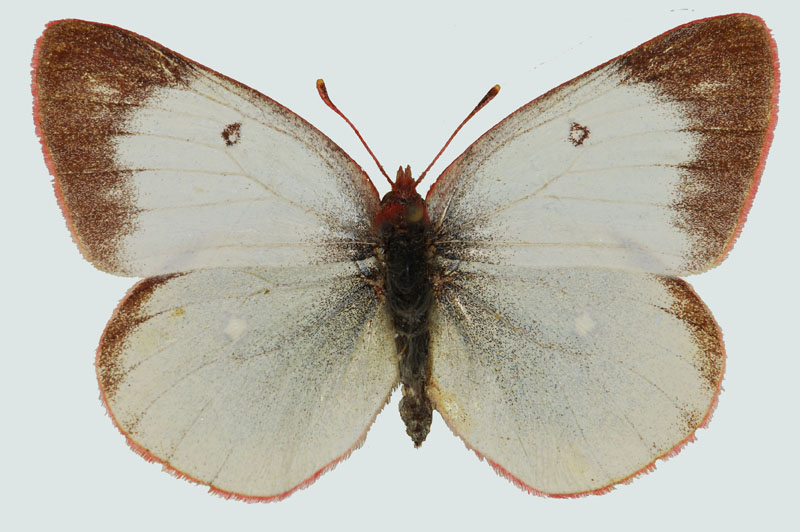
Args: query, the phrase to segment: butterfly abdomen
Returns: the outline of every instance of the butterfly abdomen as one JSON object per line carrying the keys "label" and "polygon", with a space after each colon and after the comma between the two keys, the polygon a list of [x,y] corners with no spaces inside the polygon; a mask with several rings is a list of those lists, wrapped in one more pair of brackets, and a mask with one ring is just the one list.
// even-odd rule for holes
{"label": "butterfly abdomen", "polygon": [[401,417],[406,425],[408,434],[418,447],[429,433],[432,417],[432,406],[426,392],[429,375],[429,319],[433,298],[430,259],[430,226],[424,202],[414,189],[408,168],[405,173],[398,171],[398,180],[393,190],[383,198],[381,214],[375,220],[376,228],[382,239],[384,270],[385,275],[384,284],[387,301],[395,328],[396,345],[399,357],[399,371],[403,394],[400,406]]}

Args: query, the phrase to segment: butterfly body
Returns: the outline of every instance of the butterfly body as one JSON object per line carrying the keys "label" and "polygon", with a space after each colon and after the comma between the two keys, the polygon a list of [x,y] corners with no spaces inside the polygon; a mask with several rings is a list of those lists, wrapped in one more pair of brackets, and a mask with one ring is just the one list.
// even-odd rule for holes
{"label": "butterfly body", "polygon": [[400,379],[403,395],[399,408],[409,436],[418,447],[428,434],[432,419],[432,406],[426,390],[430,373],[430,337],[429,322],[433,299],[432,233],[431,226],[424,201],[416,191],[409,169],[400,168],[391,191],[382,199],[382,210],[376,218],[375,225],[381,241],[386,299],[395,327]]}

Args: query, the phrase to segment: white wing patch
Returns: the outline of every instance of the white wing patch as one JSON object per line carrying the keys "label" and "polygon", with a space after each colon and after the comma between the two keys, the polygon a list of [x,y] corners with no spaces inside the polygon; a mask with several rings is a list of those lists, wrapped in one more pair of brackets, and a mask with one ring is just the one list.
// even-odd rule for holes
{"label": "white wing patch", "polygon": [[706,421],[718,391],[725,362],[718,327],[703,304],[684,281],[644,274],[592,269],[519,269],[464,266],[455,281],[440,293],[432,319],[432,400],[448,424],[468,445],[532,491],[553,495],[572,495],[604,489],[650,467],[654,461],[685,441]]}
{"label": "white wing patch", "polygon": [[386,401],[398,377],[392,325],[385,308],[351,265],[335,264],[325,266],[285,269],[215,269],[143,281],[134,288],[110,321],[98,352],[98,377],[110,412],[131,442],[165,465],[228,495],[263,499],[278,498],[312,480],[362,442],[366,431]]}
{"label": "white wing patch", "polygon": [[600,265],[659,272],[677,271],[692,245],[691,236],[673,228],[671,206],[681,179],[679,166],[692,160],[697,141],[676,105],[660,100],[651,87],[645,85],[629,86],[622,84],[622,77],[609,66],[561,90],[557,95],[536,100],[513,115],[475,145],[443,175],[462,173],[465,187],[449,196],[432,195],[429,202],[437,224],[444,224],[449,235],[456,235],[451,247],[458,247],[460,239],[502,263],[545,267]]}
{"label": "white wing patch", "polygon": [[[348,203],[335,176],[341,167],[315,138],[300,137],[295,119],[265,105],[258,106],[202,71],[187,87],[163,88],[153,93],[124,123],[125,134],[115,138],[117,165],[132,169],[130,193],[135,197],[138,210],[131,221],[138,229],[124,236],[120,244],[121,261],[146,274],[220,266],[309,264],[327,253],[321,243],[342,240],[358,241],[368,231],[349,229],[365,225],[366,214]],[[230,126],[236,126],[234,138],[223,134]]]}

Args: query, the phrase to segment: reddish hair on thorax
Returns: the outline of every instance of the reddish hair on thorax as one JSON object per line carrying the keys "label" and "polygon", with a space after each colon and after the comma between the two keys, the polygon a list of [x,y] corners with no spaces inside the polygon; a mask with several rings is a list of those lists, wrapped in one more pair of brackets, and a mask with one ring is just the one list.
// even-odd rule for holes
{"label": "reddish hair on thorax", "polygon": [[396,228],[406,229],[411,225],[421,224],[426,226],[430,223],[425,202],[416,190],[417,182],[412,178],[410,166],[398,168],[396,179],[392,184],[392,190],[386,194],[382,200],[382,208],[375,218],[373,224],[378,234],[385,234],[392,231]]}

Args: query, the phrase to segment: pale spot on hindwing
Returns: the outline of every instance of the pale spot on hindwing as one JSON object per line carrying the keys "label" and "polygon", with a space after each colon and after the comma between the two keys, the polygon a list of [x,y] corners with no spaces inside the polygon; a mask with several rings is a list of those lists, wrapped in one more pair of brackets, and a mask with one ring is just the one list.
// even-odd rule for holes
{"label": "pale spot on hindwing", "polygon": [[581,450],[574,446],[571,445],[565,448],[566,460],[566,468],[572,473],[578,475],[582,475],[590,469],[590,465],[585,455]]}
{"label": "pale spot on hindwing", "polygon": [[227,335],[231,341],[235,341],[242,337],[248,328],[248,324],[246,320],[235,317],[230,318],[223,331]]}
{"label": "pale spot on hindwing", "polygon": [[595,329],[597,323],[585,312],[579,316],[575,318],[574,325],[575,329],[580,336],[585,336]]}

